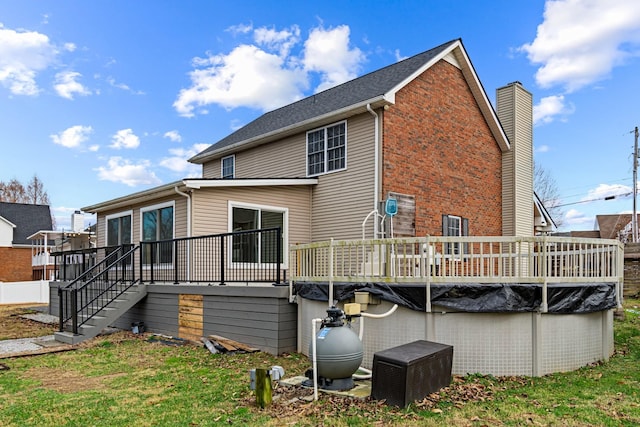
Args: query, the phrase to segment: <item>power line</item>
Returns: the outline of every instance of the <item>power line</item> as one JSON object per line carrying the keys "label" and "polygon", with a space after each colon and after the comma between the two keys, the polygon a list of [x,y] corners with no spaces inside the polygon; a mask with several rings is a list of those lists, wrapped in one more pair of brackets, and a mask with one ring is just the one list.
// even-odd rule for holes
{"label": "power line", "polygon": [[562,207],[572,205],[585,203],[604,200],[606,201],[615,199],[619,197],[627,197],[633,194],[633,192],[626,192],[628,193],[624,193],[615,195],[611,195],[599,198],[584,200],[576,202],[569,203],[557,205],[553,206],[555,207]]}

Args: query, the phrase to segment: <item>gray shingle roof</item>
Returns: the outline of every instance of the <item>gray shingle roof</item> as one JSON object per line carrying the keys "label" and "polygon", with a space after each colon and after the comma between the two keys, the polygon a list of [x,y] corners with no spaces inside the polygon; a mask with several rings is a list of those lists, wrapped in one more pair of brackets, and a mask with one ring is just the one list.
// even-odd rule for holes
{"label": "gray shingle roof", "polygon": [[40,205],[0,202],[0,216],[9,221],[15,225],[13,243],[15,245],[27,245],[31,243],[27,237],[41,230],[52,230],[52,220],[49,205]]}
{"label": "gray shingle roof", "polygon": [[275,110],[268,112],[209,147],[189,160],[195,162],[226,147],[286,128],[290,126],[310,120],[386,94],[451,45],[460,39],[450,41],[432,49],[357,78]]}

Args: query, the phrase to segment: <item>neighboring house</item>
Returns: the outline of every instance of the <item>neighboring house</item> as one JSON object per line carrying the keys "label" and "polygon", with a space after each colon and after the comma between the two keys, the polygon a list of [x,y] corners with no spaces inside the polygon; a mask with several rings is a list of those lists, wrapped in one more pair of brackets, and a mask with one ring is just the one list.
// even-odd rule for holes
{"label": "neighboring house", "polygon": [[[496,115],[460,40],[456,40],[265,114],[193,157],[190,161],[202,165],[202,178],[183,180],[83,208],[86,212],[97,213],[97,246],[104,246],[279,226],[283,227],[285,245],[339,238],[362,238],[363,220],[390,196],[400,201],[394,228],[394,236],[457,235],[496,236],[533,235],[536,226],[532,177],[532,96],[516,82],[499,89]],[[384,226],[375,220],[366,224],[366,236],[382,236]]]}
{"label": "neighboring house", "polygon": [[32,268],[32,247],[29,236],[39,230],[52,230],[52,222],[50,208],[46,205],[40,205],[0,202],[0,282],[30,281],[34,279]]}
{"label": "neighboring house", "polygon": [[[622,214],[608,214],[596,215],[594,230],[584,230],[572,231],[568,233],[570,237],[599,238],[606,239],[614,239],[619,240],[625,243],[632,241],[632,223],[633,215],[630,213],[624,213]],[[637,219],[640,221],[640,214]]]}
{"label": "neighboring house", "polygon": [[34,255],[32,262],[34,274],[34,279],[41,279],[50,280],[59,279],[66,280],[74,278],[89,267],[95,264],[95,250],[96,246],[95,225],[88,228],[84,227],[84,217],[81,211],[75,211],[71,216],[71,230],[39,230],[28,237],[32,244]]}

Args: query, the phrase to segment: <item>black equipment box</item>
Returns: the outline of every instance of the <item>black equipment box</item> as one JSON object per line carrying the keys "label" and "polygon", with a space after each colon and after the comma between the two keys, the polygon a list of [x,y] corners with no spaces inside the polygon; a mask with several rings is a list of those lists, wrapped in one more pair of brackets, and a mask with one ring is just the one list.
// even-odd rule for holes
{"label": "black equipment box", "polygon": [[378,400],[385,399],[387,404],[401,407],[405,407],[417,400],[421,400],[428,395],[450,385],[451,381],[453,346],[422,340],[414,342],[374,353],[373,360],[371,397]]}

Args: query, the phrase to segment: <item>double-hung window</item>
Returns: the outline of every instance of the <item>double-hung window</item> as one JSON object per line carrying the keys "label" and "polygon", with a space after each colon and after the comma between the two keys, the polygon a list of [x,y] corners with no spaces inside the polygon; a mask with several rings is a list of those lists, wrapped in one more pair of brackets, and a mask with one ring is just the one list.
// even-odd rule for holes
{"label": "double-hung window", "polygon": [[[287,210],[283,208],[249,205],[232,204],[230,208],[231,228],[233,232],[240,232],[233,235],[231,262],[263,264],[280,262],[284,264],[285,247],[284,240],[287,217]],[[275,229],[280,228],[280,234]]]}
{"label": "double-hung window", "polygon": [[143,256],[144,264],[171,264],[173,259],[173,242],[170,241],[174,236],[174,207],[173,202],[142,208],[141,211],[141,229],[143,242],[158,242],[150,245],[144,245],[144,251]]}
{"label": "double-hung window", "polygon": [[[449,236],[453,237],[468,236],[468,219],[452,215],[442,215],[442,232],[443,236]],[[461,245],[460,242],[449,242],[444,244],[444,250],[445,254],[459,256],[464,253],[468,253],[468,249],[467,244]]]}
{"label": "double-hung window", "polygon": [[342,122],[325,127],[307,132],[307,176],[313,176],[345,169],[346,167],[347,146],[346,135],[346,122]]}
{"label": "double-hung window", "polygon": [[224,179],[231,179],[235,178],[235,155],[232,155],[221,158],[221,177]]}

